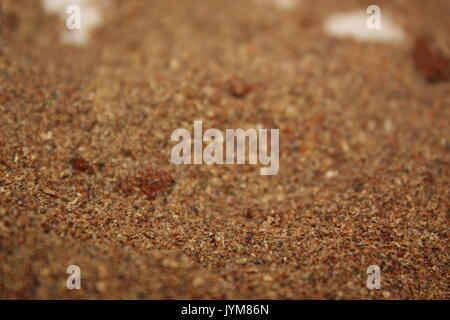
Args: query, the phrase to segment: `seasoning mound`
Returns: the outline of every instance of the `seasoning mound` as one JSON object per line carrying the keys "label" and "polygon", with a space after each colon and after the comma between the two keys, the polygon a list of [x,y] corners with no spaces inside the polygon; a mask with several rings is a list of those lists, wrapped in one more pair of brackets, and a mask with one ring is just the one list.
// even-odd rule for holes
{"label": "seasoning mound", "polygon": [[[288,10],[276,10],[268,1],[216,0],[146,0],[112,1],[102,12],[102,24],[90,33],[89,42],[77,47],[59,44],[60,33],[66,31],[64,21],[27,1],[0,0],[0,58],[0,299],[442,299],[448,299],[448,226],[450,190],[450,128],[449,87],[446,78],[450,2],[446,0],[408,0],[408,10],[402,0],[383,1],[379,4],[407,33],[407,39],[427,33],[431,42],[372,43],[336,38],[322,31],[323,20],[339,12],[365,11],[361,1],[302,0]],[[257,165],[175,165],[170,162],[173,130],[191,127],[194,120],[201,120],[205,128],[280,128],[280,169],[275,176],[261,176]],[[81,270],[81,290],[67,290],[67,266],[76,264]],[[373,264],[381,268],[381,290],[367,289],[367,268]]]}

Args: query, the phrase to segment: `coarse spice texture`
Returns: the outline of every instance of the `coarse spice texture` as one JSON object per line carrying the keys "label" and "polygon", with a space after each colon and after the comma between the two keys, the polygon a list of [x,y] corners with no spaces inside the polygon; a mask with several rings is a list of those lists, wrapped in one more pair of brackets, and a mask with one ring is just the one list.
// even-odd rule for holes
{"label": "coarse spice texture", "polygon": [[[267,2],[230,0],[111,1],[103,10],[103,24],[92,33],[89,43],[78,47],[60,44],[59,37],[66,23],[57,16],[45,13],[38,1],[1,0],[0,23],[0,299],[92,299],[97,298],[146,299],[449,299],[450,133],[450,88],[448,64],[450,53],[450,2],[446,0],[378,1],[378,5],[405,30],[408,40],[397,44],[361,42],[328,36],[321,23],[329,14],[367,8],[369,1],[300,1],[298,7],[284,11]],[[178,128],[192,130],[193,120],[202,120],[204,128],[280,128],[280,170],[276,176],[261,176],[255,165],[171,165],[171,133]],[[73,263],[81,268],[81,290],[66,289],[66,268]],[[382,290],[368,290],[366,268],[371,265],[380,265]]]}

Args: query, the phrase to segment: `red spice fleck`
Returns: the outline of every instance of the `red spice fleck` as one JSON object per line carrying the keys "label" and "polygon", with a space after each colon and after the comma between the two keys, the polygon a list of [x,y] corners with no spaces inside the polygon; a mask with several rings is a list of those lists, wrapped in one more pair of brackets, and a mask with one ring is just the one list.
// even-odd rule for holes
{"label": "red spice fleck", "polygon": [[283,132],[287,134],[291,134],[295,132],[294,131],[291,127],[287,126],[286,126],[282,128]]}
{"label": "red spice fleck", "polygon": [[253,86],[249,84],[242,79],[238,77],[234,77],[229,81],[228,86],[229,93],[234,97],[237,98],[243,98],[248,95],[252,90],[253,92]]}
{"label": "red spice fleck", "polygon": [[416,67],[420,73],[424,76],[426,80],[433,83],[443,81],[448,81],[450,78],[450,58],[446,56],[440,51],[432,46],[432,42],[433,42],[431,37],[424,36],[416,38],[415,45],[413,52],[413,57]]}
{"label": "red spice fleck", "polygon": [[72,165],[72,168],[80,172],[84,172],[91,175],[92,174],[94,173],[94,170],[92,166],[85,160],[81,158],[76,158],[71,161]]}
{"label": "red spice fleck", "polygon": [[166,172],[157,170],[153,167],[149,166],[135,176],[129,177],[125,179],[120,180],[117,185],[119,190],[127,196],[137,193],[146,196],[150,200],[155,199],[156,195],[162,193],[169,191],[174,182],[171,176]]}

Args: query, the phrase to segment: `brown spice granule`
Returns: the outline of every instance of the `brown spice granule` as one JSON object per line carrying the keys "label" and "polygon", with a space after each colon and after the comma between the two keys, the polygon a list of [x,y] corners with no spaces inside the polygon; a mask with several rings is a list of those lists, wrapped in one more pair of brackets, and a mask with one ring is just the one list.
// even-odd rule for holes
{"label": "brown spice granule", "polygon": [[17,15],[13,13],[4,12],[2,8],[3,4],[0,4],[0,18],[1,24],[0,33],[13,32],[17,29],[19,22]]}
{"label": "brown spice granule", "polygon": [[253,91],[253,85],[251,85],[245,81],[241,78],[235,76],[230,79],[228,83],[228,88],[231,95],[236,98],[242,98],[246,97],[249,93]]}
{"label": "brown spice granule", "polygon": [[131,150],[129,149],[123,149],[122,148],[121,153],[124,157],[128,157],[134,159],[135,159],[135,158]]}
{"label": "brown spice granule", "polygon": [[433,42],[431,37],[423,36],[421,37],[417,37],[415,41],[415,46],[413,52],[413,58],[417,69],[424,77],[427,81],[431,82],[435,82],[448,81],[450,78],[450,57],[446,56],[439,50],[433,47]]}

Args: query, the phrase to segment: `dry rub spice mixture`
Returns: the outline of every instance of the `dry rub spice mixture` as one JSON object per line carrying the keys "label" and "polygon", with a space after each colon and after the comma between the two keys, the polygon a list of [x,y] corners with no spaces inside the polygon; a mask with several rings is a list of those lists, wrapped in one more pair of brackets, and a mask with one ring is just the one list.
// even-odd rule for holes
{"label": "dry rub spice mixture", "polygon": [[[92,34],[90,44],[81,48],[59,45],[59,34],[65,22],[43,12],[38,1],[1,0],[0,20],[0,299],[173,298],[276,299],[448,299],[450,176],[450,85],[448,76],[450,1],[380,1],[379,5],[404,27],[409,39],[401,44],[363,43],[329,37],[322,29],[322,20],[332,13],[368,7],[368,1],[305,1],[291,12],[253,1],[227,0],[113,1],[106,11],[103,25]],[[274,176],[259,176],[259,167],[248,165],[170,165],[171,132],[178,128],[192,128],[193,120],[203,120],[204,126],[218,128],[280,128],[280,172]],[[82,290],[66,289],[66,267],[74,263],[82,269]],[[382,272],[382,290],[366,289],[366,267],[379,264]]]}

